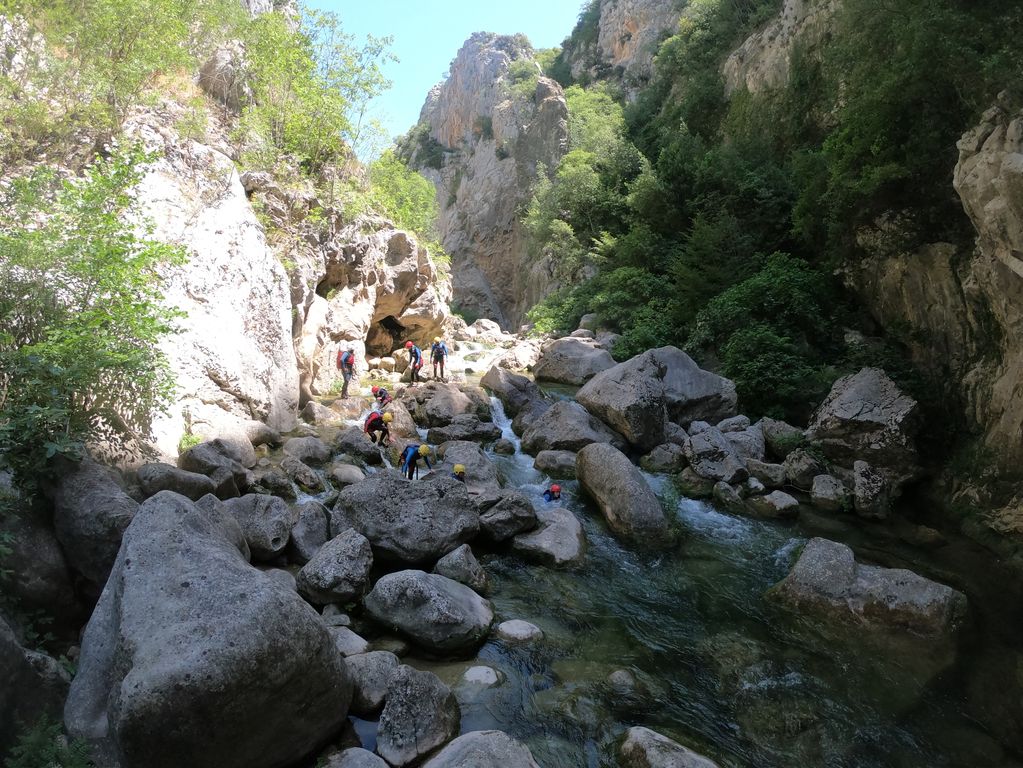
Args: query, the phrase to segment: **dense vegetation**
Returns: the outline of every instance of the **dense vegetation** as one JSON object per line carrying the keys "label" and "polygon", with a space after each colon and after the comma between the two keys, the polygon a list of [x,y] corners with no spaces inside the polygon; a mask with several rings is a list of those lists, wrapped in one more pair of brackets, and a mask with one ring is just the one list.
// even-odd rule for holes
{"label": "dense vegetation", "polygon": [[[595,41],[598,3],[588,2],[571,37],[548,71],[566,85],[571,125],[571,152],[539,181],[524,220],[534,253],[555,256],[566,287],[532,312],[539,330],[574,328],[582,313],[597,312],[604,323],[623,334],[615,353],[623,357],[665,342],[680,345],[736,380],[746,410],[803,418],[839,371],[872,360],[863,344],[847,344],[843,328],[857,326],[857,312],[833,274],[862,255],[859,243],[866,229],[885,234],[873,239],[896,252],[911,252],[928,241],[969,242],[969,225],[950,189],[956,140],[1003,88],[1021,79],[1023,60],[1011,54],[1023,28],[1020,14],[993,0],[964,5],[953,0],[911,0],[896,7],[863,0],[844,0],[836,16],[831,42],[817,52],[798,51],[787,88],[756,96],[741,90],[727,98],[721,68],[727,54],[782,6],[779,0],[692,0],[676,33],[661,44],[651,81],[625,109],[611,72],[586,73],[573,85],[567,61]],[[580,284],[571,277],[587,271],[594,276]],[[872,347],[875,356],[891,356],[883,347]]]}

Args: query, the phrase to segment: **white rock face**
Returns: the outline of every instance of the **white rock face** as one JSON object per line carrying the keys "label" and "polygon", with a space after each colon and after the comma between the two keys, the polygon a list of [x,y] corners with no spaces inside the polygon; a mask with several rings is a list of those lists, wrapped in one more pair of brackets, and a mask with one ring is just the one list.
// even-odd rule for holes
{"label": "white rock face", "polygon": [[190,141],[179,141],[171,130],[143,124],[133,128],[149,148],[160,149],[164,156],[155,162],[134,193],[142,213],[153,221],[155,238],[184,245],[190,254],[187,265],[166,269],[165,300],[185,313],[177,323],[182,332],[168,337],[162,344],[178,383],[177,402],[170,413],[157,419],[154,430],[157,448],[166,455],[176,455],[176,447],[190,417],[192,423],[218,425],[256,419],[278,430],[289,430],[294,425],[298,404],[298,373],[291,338],[291,305],[287,274],[270,249],[230,158],[213,149]]}
{"label": "white rock face", "polygon": [[752,35],[728,57],[723,67],[727,96],[742,88],[754,93],[783,88],[788,84],[793,55],[798,48],[806,55],[812,55],[815,48],[824,42],[829,25],[839,6],[839,0],[786,0],[781,13],[765,27]]}
{"label": "white rock face", "polygon": [[614,67],[623,69],[626,78],[641,78],[649,75],[654,55],[660,42],[674,32],[681,16],[677,3],[672,0],[602,0],[597,43],[602,60]]}
{"label": "white rock face", "polygon": [[461,48],[445,81],[430,91],[419,120],[427,126],[431,151],[423,144],[410,148],[412,164],[436,185],[441,211],[438,226],[443,246],[452,255],[455,303],[513,328],[519,325],[526,310],[550,293],[553,263],[528,260],[519,221],[520,206],[526,202],[540,162],[549,170],[556,168],[568,145],[567,107],[559,84],[540,76],[536,90],[527,97],[513,93],[508,72],[513,61],[531,60],[531,52],[518,38],[477,32]]}

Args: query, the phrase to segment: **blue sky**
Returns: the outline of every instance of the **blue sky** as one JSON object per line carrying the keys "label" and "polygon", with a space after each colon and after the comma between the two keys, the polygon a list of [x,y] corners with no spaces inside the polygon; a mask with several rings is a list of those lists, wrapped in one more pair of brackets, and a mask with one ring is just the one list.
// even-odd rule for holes
{"label": "blue sky", "polygon": [[401,61],[387,65],[385,72],[394,85],[373,105],[374,117],[381,121],[392,137],[403,133],[416,123],[425,97],[431,87],[441,81],[462,43],[474,31],[488,31],[504,34],[525,33],[536,49],[557,46],[571,32],[584,0],[362,0],[307,0],[308,5],[339,14],[345,31],[361,40],[368,34],[394,37],[392,49]]}

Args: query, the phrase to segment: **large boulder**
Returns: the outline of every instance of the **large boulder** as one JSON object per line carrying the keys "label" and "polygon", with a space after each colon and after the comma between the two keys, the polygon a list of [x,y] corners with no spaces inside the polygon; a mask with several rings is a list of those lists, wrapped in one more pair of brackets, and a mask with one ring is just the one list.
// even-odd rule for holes
{"label": "large boulder", "polygon": [[576,398],[587,410],[617,431],[637,450],[645,452],[665,442],[665,425],[667,420],[663,380],[666,370],[654,351],[649,351],[594,375],[578,392]]}
{"label": "large boulder", "polygon": [[684,352],[675,347],[668,346],[649,351],[652,360],[664,369],[662,381],[667,412],[671,421],[685,427],[694,421],[701,420],[714,424],[737,414],[737,397],[735,385],[732,381],[702,369]]}
{"label": "large boulder", "polygon": [[669,442],[658,446],[640,460],[641,465],[646,471],[663,473],[678,472],[685,468],[687,463],[684,446]]}
{"label": "large boulder", "polygon": [[481,380],[481,385],[499,399],[503,405],[507,416],[514,417],[530,402],[544,399],[544,395],[535,383],[525,376],[513,373],[495,364]]}
{"label": "large boulder", "polygon": [[600,443],[594,443],[584,447],[577,456],[577,474],[581,489],[596,502],[611,529],[617,534],[643,546],[654,548],[671,547],[674,539],[660,503],[641,472],[625,455],[611,445]]}
{"label": "large boulder", "polygon": [[520,533],[531,530],[537,526],[537,515],[532,502],[521,492],[509,489],[505,489],[479,497],[478,506],[480,513],[480,535],[491,542],[502,542]]}
{"label": "large boulder", "polygon": [[445,474],[431,473],[419,481],[409,481],[394,470],[375,474],[341,491],[332,514],[331,530],[335,536],[351,526],[368,539],[375,554],[384,560],[412,565],[434,561],[476,536],[479,529],[479,516],[464,484]]}
{"label": "large boulder", "polygon": [[375,754],[360,747],[351,747],[328,758],[321,768],[389,768],[388,764],[381,758]]}
{"label": "large boulder", "polygon": [[740,430],[733,430],[723,433],[732,444],[737,454],[745,461],[751,460],[764,461],[766,453],[766,446],[761,424],[759,422]]}
{"label": "large boulder", "polygon": [[489,590],[489,582],[486,572],[475,557],[469,545],[465,544],[449,553],[439,560],[434,569],[434,573],[441,575],[465,585],[479,594],[486,594]]}
{"label": "large boulder", "polygon": [[537,453],[533,465],[535,469],[553,478],[560,479],[571,479],[576,477],[576,453],[572,451],[554,450],[545,450]]}
{"label": "large boulder", "polygon": [[364,432],[362,428],[357,426],[352,426],[338,433],[333,442],[333,447],[336,452],[345,454],[359,460],[368,465],[378,465],[383,463],[383,458],[378,448]]}
{"label": "large boulder", "polygon": [[163,490],[170,490],[185,496],[194,501],[209,493],[215,493],[215,483],[207,476],[199,473],[191,472],[163,463],[149,463],[142,466],[137,470],[136,475],[143,492],[147,497],[155,494]]}
{"label": "large boulder", "polygon": [[438,473],[450,475],[455,464],[462,464],[466,469],[465,485],[470,494],[480,494],[496,489],[499,485],[497,469],[486,453],[477,443],[470,441],[449,441],[438,446],[437,452],[442,461],[437,468]]}
{"label": "large boulder", "polygon": [[864,368],[858,373],[840,378],[816,413],[807,431],[808,440],[819,445],[827,457],[845,467],[851,467],[856,460],[865,460],[887,477],[896,486],[920,475],[920,461],[914,440],[920,426],[918,403],[906,394],[879,368]]}
{"label": "large boulder", "polygon": [[462,414],[472,414],[483,420],[490,420],[490,399],[481,388],[447,383],[431,382],[425,385],[405,390],[401,401],[410,411],[418,424],[429,427],[441,427],[449,425],[455,417]]}
{"label": "large boulder", "polygon": [[634,726],[627,731],[619,749],[619,765],[623,768],[718,768],[718,764],[707,758],[656,732],[644,727]]}
{"label": "large boulder", "polygon": [[854,480],[854,507],[857,514],[861,517],[869,519],[886,519],[891,511],[891,488],[887,478],[864,461],[856,461],[853,468]]}
{"label": "large boulder", "polygon": [[[25,507],[10,514],[0,516],[0,539],[5,541],[6,550],[0,560],[0,567],[7,572],[2,577],[3,591],[21,610],[31,614],[39,610],[56,620],[56,625],[49,628],[53,631],[62,634],[68,631],[76,632],[86,618],[81,615],[83,607],[77,602],[73,579],[65,556],[44,508]],[[4,489],[0,483],[0,505],[5,504]]]}
{"label": "large boulder", "polygon": [[480,645],[486,637],[493,619],[493,611],[489,602],[464,585],[446,577],[417,570],[406,570],[382,576],[364,601],[368,614],[381,624],[395,629],[417,644],[434,651],[459,653],[471,651]]}
{"label": "large boulder", "polygon": [[222,499],[238,496],[245,492],[253,481],[253,477],[241,460],[246,458],[239,449],[238,445],[228,440],[218,438],[193,446],[178,456],[178,467],[184,470],[207,475],[212,479],[216,487],[215,494]]}
{"label": "large boulder", "polygon": [[173,493],[162,492],[143,503],[128,529],[111,575],[83,637],[79,666],[65,709],[65,723],[71,736],[90,740],[100,752],[101,764],[118,764],[125,768],[174,768],[184,765],[248,768],[287,765],[306,757],[335,733],[346,717],[351,689],[342,660],[318,614],[291,589],[249,565],[236,544],[242,538],[235,519],[214,504],[204,509]]}
{"label": "large boulder", "polygon": [[51,721],[60,721],[63,707],[70,683],[69,675],[58,662],[45,654],[22,647],[15,632],[0,615],[0,757],[6,756],[9,748],[15,744],[20,725],[32,726],[45,716]]}
{"label": "large boulder", "polygon": [[297,575],[297,590],[309,601],[320,606],[333,603],[346,604],[362,596],[366,590],[372,562],[372,554],[370,544],[366,538],[353,529],[347,529],[323,545]]}
{"label": "large boulder", "polygon": [[563,384],[578,386],[582,385],[599,373],[615,366],[615,361],[606,350],[598,346],[591,340],[568,337],[551,342],[544,350],[532,370],[537,381],[545,380]]}
{"label": "large boulder", "polygon": [[848,505],[849,493],[842,482],[836,477],[826,474],[821,474],[814,478],[811,490],[811,501],[814,506],[822,510],[830,512],[840,512]]}
{"label": "large boulder", "polygon": [[525,558],[550,567],[565,567],[578,564],[584,557],[586,540],[581,524],[571,511],[560,507],[549,509],[539,509],[536,513],[538,525],[534,531],[518,534],[512,540],[512,551]]}
{"label": "large boulder", "polygon": [[851,549],[843,544],[814,537],[807,543],[789,574],[769,591],[769,595],[799,612],[811,612],[828,619],[884,630],[928,636],[949,636],[958,628],[966,614],[967,602],[965,595],[947,586],[930,580],[910,571],[857,564]]}
{"label": "large boulder", "polygon": [[552,401],[545,399],[528,401],[519,411],[513,419],[512,424],[512,429],[515,434],[521,437],[529,428],[546,414],[554,404]]}
{"label": "large boulder", "polygon": [[398,657],[391,652],[380,650],[346,657],[346,663],[353,685],[353,693],[350,711],[357,716],[365,718],[377,715],[383,706],[390,681],[400,664]]}
{"label": "large boulder", "polygon": [[323,478],[311,467],[294,456],[286,456],[281,462],[280,467],[290,480],[308,493],[319,493],[325,489]]}
{"label": "large boulder", "polygon": [[807,492],[812,488],[814,478],[826,471],[822,463],[811,453],[805,449],[800,448],[790,452],[784,461],[785,479],[787,483],[802,491]]}
{"label": "large boulder", "polygon": [[571,401],[560,401],[554,405],[526,429],[522,437],[522,449],[533,456],[544,450],[565,450],[577,452],[586,445],[593,443],[610,443],[622,448],[626,447],[621,437],[593,416],[579,404]]}
{"label": "large boulder", "polygon": [[328,461],[331,455],[330,449],[319,437],[310,436],[306,437],[294,437],[287,440],[284,445],[284,453],[308,465],[314,466],[321,465]]}
{"label": "large boulder", "polygon": [[329,510],[319,501],[311,500],[297,506],[297,519],[292,529],[290,539],[287,548],[287,555],[290,562],[300,565],[305,565],[330,538],[330,523]]}
{"label": "large boulder", "polygon": [[750,512],[758,517],[773,519],[786,519],[798,516],[799,510],[799,502],[792,496],[777,489],[769,494],[753,496],[745,502]]}
{"label": "large boulder", "polygon": [[289,541],[292,529],[298,519],[298,512],[281,499],[274,496],[249,494],[245,496],[224,501],[224,507],[238,522],[255,560],[270,560],[282,553]]}
{"label": "large boulder", "polygon": [[452,741],[424,764],[422,768],[465,768],[469,766],[473,768],[540,768],[527,747],[502,731],[488,730],[467,732]]}
{"label": "large boulder", "polygon": [[742,482],[748,475],[748,471],[743,460],[738,454],[733,443],[715,427],[708,427],[699,432],[691,435],[684,448],[685,455],[693,472],[707,480],[722,481],[731,484]]}
{"label": "large boulder", "polygon": [[468,441],[491,442],[498,440],[501,436],[502,432],[500,428],[491,422],[480,421],[475,414],[461,414],[454,417],[448,425],[443,427],[434,427],[429,430],[427,436],[428,441],[435,444],[451,441]]}
{"label": "large boulder", "polygon": [[788,424],[765,416],[760,422],[769,454],[778,461],[782,461],[795,449],[801,447],[806,441],[803,430]]}
{"label": "large boulder", "polygon": [[432,672],[417,670],[402,664],[392,676],[377,731],[377,751],[391,765],[397,768],[419,762],[428,754],[452,739],[459,732],[461,715],[457,700],[453,692]]}
{"label": "large boulder", "polygon": [[54,497],[54,525],[57,537],[71,567],[77,571],[98,591],[106,581],[117,555],[121,540],[139,505],[127,495],[115,478],[113,472],[87,459],[59,480]]}

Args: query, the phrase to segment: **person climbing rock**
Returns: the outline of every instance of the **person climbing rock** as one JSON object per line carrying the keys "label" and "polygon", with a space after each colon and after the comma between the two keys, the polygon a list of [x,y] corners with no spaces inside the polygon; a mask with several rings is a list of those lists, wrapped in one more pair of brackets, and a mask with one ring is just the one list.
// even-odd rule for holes
{"label": "person climbing rock", "polygon": [[552,484],[548,489],[543,492],[543,497],[546,502],[557,501],[561,499],[561,487],[557,484]]}
{"label": "person climbing rock", "polygon": [[371,389],[372,394],[381,408],[389,404],[393,400],[387,389],[376,385],[373,385]]}
{"label": "person climbing rock", "polygon": [[388,426],[393,419],[392,414],[388,413],[381,414],[379,411],[372,411],[364,423],[364,432],[369,435],[374,444],[382,446],[388,443],[390,439],[389,429]]}
{"label": "person climbing rock", "polygon": [[455,479],[465,483],[466,479],[466,467],[462,464],[456,464],[453,468],[452,477]]}
{"label": "person climbing rock", "polygon": [[431,349],[431,359],[433,370],[433,378],[437,379],[438,365],[440,369],[440,380],[445,382],[445,364],[448,353],[447,347],[440,337],[434,337]]}
{"label": "person climbing rock", "polygon": [[355,354],[353,346],[349,345],[346,347],[339,347],[337,357],[337,367],[341,372],[343,380],[343,384],[341,392],[341,398],[344,399],[348,397],[348,388],[351,380],[355,372]]}
{"label": "person climbing rock", "polygon": [[423,365],[423,358],[422,351],[411,341],[407,341],[404,346],[408,350],[410,358],[410,369],[411,373],[410,386],[413,386],[420,381],[419,376],[419,371]]}
{"label": "person climbing rock", "polygon": [[411,444],[405,448],[400,457],[401,463],[400,469],[409,480],[413,480],[414,476],[418,478],[419,460],[425,461],[427,469],[432,469],[429,457],[430,455],[430,447],[424,444],[421,445]]}

